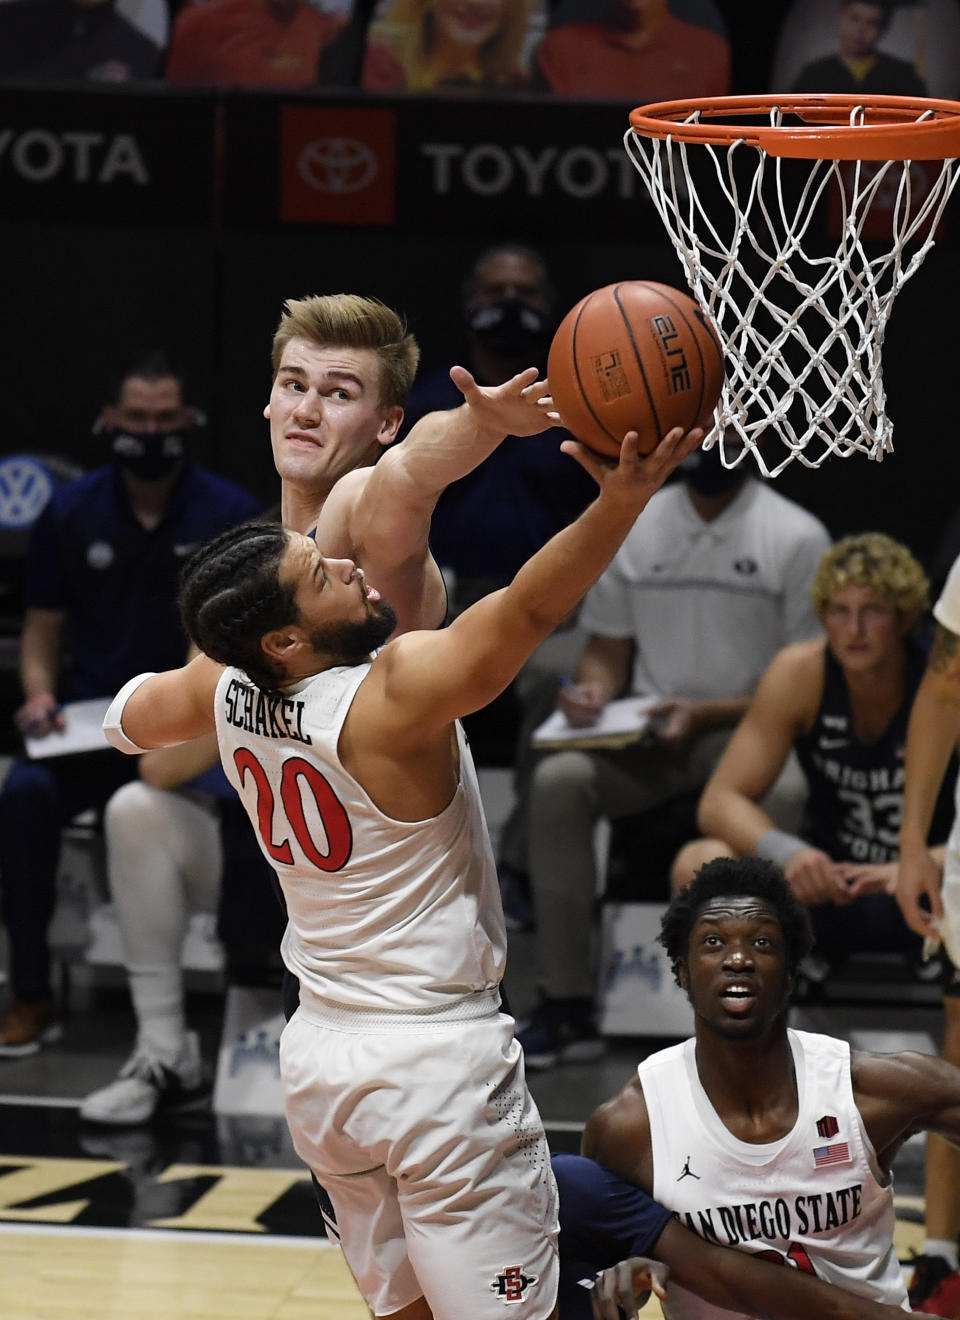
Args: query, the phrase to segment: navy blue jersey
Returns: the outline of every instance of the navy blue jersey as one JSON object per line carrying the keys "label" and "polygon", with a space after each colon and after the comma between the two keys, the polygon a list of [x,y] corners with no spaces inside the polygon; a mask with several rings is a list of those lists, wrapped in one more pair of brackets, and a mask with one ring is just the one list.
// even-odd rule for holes
{"label": "navy blue jersey", "polygon": [[[906,730],[913,701],[925,669],[926,657],[920,645],[909,639],[902,703],[882,735],[871,743],[860,742],[854,729],[849,694],[841,665],[826,646],[823,695],[812,729],[796,739],[795,749],[810,790],[801,832],[804,839],[836,860],[883,864],[897,860],[903,800]],[[953,770],[945,777],[930,832],[930,843],[940,843],[946,840],[952,820]]]}
{"label": "navy blue jersey", "polygon": [[179,667],[186,659],[188,642],[180,621],[177,599],[180,568],[186,556],[200,544],[229,527],[259,514],[260,505],[248,492],[198,465],[186,464],[172,493],[165,514],[156,528],[147,532],[132,512],[118,467],[110,463],[60,488],[52,496],[32,529],[27,565],[25,600],[26,607],[66,612],[65,665],[58,694],[64,701],[113,694],[135,673]]}
{"label": "navy blue jersey", "polygon": [[654,1256],[657,1242],[672,1214],[638,1187],[621,1181],[596,1162],[581,1156],[560,1153],[552,1156],[552,1164],[558,1187],[560,1211],[559,1257],[560,1261],[559,1320],[591,1320],[592,1314],[588,1290],[583,1281],[592,1281],[598,1272],[632,1256]]}

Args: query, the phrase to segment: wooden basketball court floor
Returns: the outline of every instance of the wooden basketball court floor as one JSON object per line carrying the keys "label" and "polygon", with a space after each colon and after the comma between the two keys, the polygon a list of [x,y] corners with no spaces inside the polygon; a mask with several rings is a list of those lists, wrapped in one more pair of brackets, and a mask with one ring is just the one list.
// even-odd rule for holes
{"label": "wooden basketball court floor", "polygon": [[[64,1041],[31,1060],[0,1061],[0,1317],[9,1320],[364,1320],[367,1314],[337,1249],[326,1242],[308,1176],[293,1152],[282,1118],[192,1113],[139,1129],[105,1130],[80,1123],[77,1106],[85,1091],[113,1074],[129,1044],[129,1012],[118,995],[98,991],[70,1021]],[[639,1057],[664,1041],[615,1041],[597,1064],[565,1066],[530,1078],[554,1150],[577,1150],[584,1118],[629,1076]],[[898,1250],[904,1265],[922,1243],[922,1139],[915,1139],[903,1149],[896,1165]],[[214,995],[192,1003],[192,1015],[207,1043],[215,1038],[220,1003]],[[891,1049],[921,1043],[891,1026],[897,1016],[886,1006],[882,1015]],[[796,1024],[821,1029],[842,1025],[836,1012],[828,1023],[820,1012]],[[913,1010],[906,1017],[910,1032],[924,1020],[935,1027],[931,1009]],[[850,1014],[847,1034],[864,1037],[863,1015]],[[643,1316],[660,1316],[659,1304],[652,1301]]]}
{"label": "wooden basketball court floor", "polygon": [[[168,1124],[159,1135],[149,1131],[95,1138],[83,1135],[74,1109],[7,1102],[0,1105],[0,1310],[4,1320],[282,1320],[365,1320],[368,1314],[338,1253],[323,1237],[308,1178],[293,1157],[279,1165],[213,1163],[215,1120],[194,1118],[183,1130]],[[922,1196],[898,1191],[897,1247],[904,1263],[922,1241]],[[913,1151],[897,1183],[916,1183],[920,1150]],[[276,1148],[279,1135],[261,1127],[256,1140]],[[570,1149],[573,1131],[552,1132],[555,1145]],[[661,1314],[655,1300],[643,1311],[644,1317]]]}

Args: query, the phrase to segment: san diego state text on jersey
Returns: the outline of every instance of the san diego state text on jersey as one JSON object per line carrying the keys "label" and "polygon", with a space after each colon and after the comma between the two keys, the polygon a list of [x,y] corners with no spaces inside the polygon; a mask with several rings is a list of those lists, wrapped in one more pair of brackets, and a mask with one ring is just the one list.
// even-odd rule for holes
{"label": "san diego state text on jersey", "polygon": [[225,695],[225,714],[231,724],[248,732],[270,737],[294,739],[305,744],[311,744],[312,738],[301,728],[305,702],[269,694],[233,679],[228,685]]}
{"label": "san diego state text on jersey", "polygon": [[861,1211],[861,1185],[855,1184],[817,1193],[795,1196],[792,1204],[785,1198],[724,1206],[716,1206],[694,1211],[674,1211],[674,1216],[690,1230],[715,1243],[730,1246],[760,1239],[774,1242],[777,1238],[788,1240],[798,1235],[825,1232],[857,1218]]}

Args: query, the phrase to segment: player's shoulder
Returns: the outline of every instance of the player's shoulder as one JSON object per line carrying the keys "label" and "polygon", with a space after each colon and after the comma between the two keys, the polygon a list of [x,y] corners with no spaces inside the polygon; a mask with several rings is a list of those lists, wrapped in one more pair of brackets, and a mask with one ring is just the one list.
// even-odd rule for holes
{"label": "player's shoulder", "polygon": [[635,1074],[610,1098],[595,1109],[587,1122],[584,1135],[584,1153],[601,1160],[603,1155],[597,1152],[616,1147],[619,1142],[649,1133],[649,1120],[646,1101],[640,1077]]}
{"label": "player's shoulder", "polygon": [[777,652],[768,667],[767,673],[776,681],[783,681],[805,690],[814,685],[819,685],[822,681],[826,643],[824,637],[817,637],[787,644]]}
{"label": "player's shoulder", "polygon": [[650,1120],[642,1084],[638,1076],[634,1076],[609,1100],[598,1107],[589,1118],[585,1127],[582,1142],[582,1154],[601,1163],[620,1176],[645,1186],[651,1145]]}
{"label": "player's shoulder", "polygon": [[370,465],[346,473],[339,477],[327,495],[317,516],[315,539],[325,554],[356,554],[356,549],[349,537],[350,520],[357,508],[375,469]]}

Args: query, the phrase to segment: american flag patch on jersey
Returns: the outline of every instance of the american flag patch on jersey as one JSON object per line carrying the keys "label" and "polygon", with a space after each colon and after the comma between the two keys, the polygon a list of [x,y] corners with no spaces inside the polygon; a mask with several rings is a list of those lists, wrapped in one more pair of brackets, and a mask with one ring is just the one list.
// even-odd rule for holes
{"label": "american flag patch on jersey", "polygon": [[819,1168],[850,1161],[850,1156],[848,1143],[842,1142],[830,1145],[813,1148],[814,1165]]}

